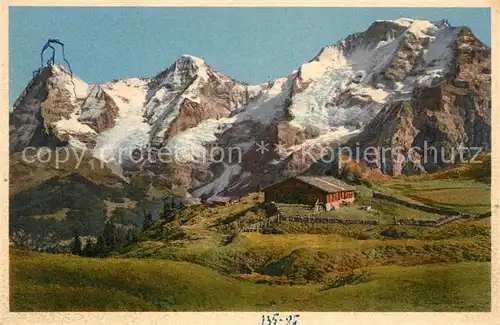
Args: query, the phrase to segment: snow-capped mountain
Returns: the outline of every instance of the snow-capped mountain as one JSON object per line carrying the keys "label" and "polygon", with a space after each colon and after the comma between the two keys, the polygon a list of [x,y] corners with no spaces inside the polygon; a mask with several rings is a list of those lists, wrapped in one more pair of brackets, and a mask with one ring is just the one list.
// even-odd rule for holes
{"label": "snow-capped mountain", "polygon": [[[424,139],[447,145],[480,144],[490,147],[490,49],[477,40],[467,27],[451,27],[446,21],[433,22],[401,18],[394,21],[376,21],[364,32],[351,35],[336,44],[324,47],[317,56],[286,76],[260,85],[250,85],[236,81],[215,70],[199,58],[185,55],[168,68],[152,78],[134,78],[114,81],[99,85],[89,85],[57,65],[46,67],[32,80],[14,105],[10,123],[10,152],[20,151],[28,145],[71,145],[93,150],[95,155],[111,164],[119,164],[125,174],[135,176],[146,173],[152,177],[171,178],[176,185],[188,188],[197,196],[233,192],[246,192],[275,181],[284,176],[306,170],[324,153],[321,149],[336,144],[351,144],[372,145],[397,144],[408,148]],[[167,164],[141,161],[137,163],[123,159],[135,149],[144,152],[149,145],[156,156],[163,149],[176,158]],[[404,168],[389,161],[386,165],[376,164],[371,166],[384,172],[400,173]],[[236,150],[241,158],[234,162],[226,153]],[[203,158],[213,155],[214,146],[223,150],[209,161]],[[256,144],[268,144],[264,149]],[[312,148],[305,155],[304,148]]]}

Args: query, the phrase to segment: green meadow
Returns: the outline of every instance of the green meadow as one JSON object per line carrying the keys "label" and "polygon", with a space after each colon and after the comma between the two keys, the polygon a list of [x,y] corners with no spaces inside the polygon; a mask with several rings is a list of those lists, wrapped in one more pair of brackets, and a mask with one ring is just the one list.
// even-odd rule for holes
{"label": "green meadow", "polygon": [[[435,227],[404,226],[391,224],[394,218],[438,219],[440,215],[421,211],[399,204],[370,197],[372,189],[393,195],[416,204],[461,212],[486,213],[490,211],[490,183],[468,177],[456,177],[456,172],[452,170],[439,175],[389,179],[359,186],[359,195],[355,204],[321,215],[326,217],[379,220],[379,225],[351,225],[328,223],[282,222],[272,224],[261,233],[245,232],[241,230],[268,217],[269,212],[263,202],[263,193],[251,193],[234,204],[223,206],[191,206],[179,212],[171,220],[159,220],[132,241],[112,248],[98,259],[64,254],[52,254],[12,248],[10,252],[11,311],[340,311],[490,311],[490,272],[491,252],[490,217],[473,220],[461,220]],[[319,215],[312,210],[300,205],[278,206],[282,213]],[[372,206],[369,211],[361,208],[367,205]]]}
{"label": "green meadow", "polygon": [[490,262],[467,262],[406,267],[384,266],[371,268],[368,282],[324,290],[322,284],[282,285],[261,284],[219,273],[207,267],[186,262],[156,259],[127,259],[117,258],[97,259],[11,250],[11,280],[14,284],[11,289],[11,311],[259,311],[307,310],[312,311],[490,311]]}

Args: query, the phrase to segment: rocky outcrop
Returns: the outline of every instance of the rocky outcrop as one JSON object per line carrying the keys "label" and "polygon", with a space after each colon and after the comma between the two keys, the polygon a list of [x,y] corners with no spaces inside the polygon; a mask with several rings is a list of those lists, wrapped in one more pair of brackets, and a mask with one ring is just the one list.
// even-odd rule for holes
{"label": "rocky outcrop", "polygon": [[72,75],[61,66],[51,65],[42,69],[30,82],[25,91],[16,102],[10,116],[10,152],[20,151],[28,146],[47,146],[51,147],[65,145],[71,142],[92,148],[95,144],[96,135],[113,127],[118,113],[118,109],[112,98],[105,93],[100,86],[96,85],[91,87]]}
{"label": "rocky outcrop", "polygon": [[53,143],[57,144],[57,139],[46,130],[44,118],[41,113],[41,103],[48,97],[48,91],[43,82],[52,76],[52,71],[49,69],[43,69],[36,78],[32,79],[24,91],[17,100],[14,106],[14,110],[9,117],[9,150],[12,152],[20,151],[24,148],[32,145]]}
{"label": "rocky outcrop", "polygon": [[86,98],[81,106],[81,112],[78,121],[84,124],[88,125],[98,133],[111,129],[115,126],[115,121],[118,115],[118,107],[112,98],[98,85],[94,85],[88,96]]}
{"label": "rocky outcrop", "polygon": [[219,119],[227,117],[235,110],[247,104],[251,98],[247,90],[247,86],[239,83],[221,74],[210,69],[206,69],[206,75],[209,78],[200,85],[197,101],[189,98],[184,98],[179,108],[179,113],[170,124],[164,138],[164,142],[168,143],[172,136],[195,126],[207,119]]}
{"label": "rocky outcrop", "polygon": [[196,126],[201,122],[210,119],[220,119],[228,116],[234,111],[247,104],[258,92],[250,92],[247,85],[238,82],[213,69],[202,60],[193,56],[185,55],[180,58],[170,67],[153,78],[149,83],[146,107],[144,115],[152,127],[150,134],[151,141],[156,145],[160,146],[168,143],[174,135]]}
{"label": "rocky outcrop", "polygon": [[[461,154],[460,147],[469,148],[473,155],[477,149],[489,151],[491,146],[490,51],[487,47],[474,37],[468,28],[462,28],[453,44],[454,55],[452,63],[453,67],[440,84],[428,87],[418,87],[414,89],[410,98],[386,105],[380,114],[366,126],[362,133],[349,141],[353,149],[359,142],[362,153],[367,147],[373,147],[375,151],[374,159],[363,159],[365,164],[386,173],[397,175],[404,173],[430,172],[455,163]],[[398,149],[398,153],[389,151],[383,154],[383,148]],[[467,157],[468,150],[462,152]],[[411,152],[412,146],[416,150]]]}

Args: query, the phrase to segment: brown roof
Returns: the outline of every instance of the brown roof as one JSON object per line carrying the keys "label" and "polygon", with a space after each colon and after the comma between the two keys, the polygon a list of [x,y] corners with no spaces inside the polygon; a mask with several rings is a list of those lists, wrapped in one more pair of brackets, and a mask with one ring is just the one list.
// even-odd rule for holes
{"label": "brown roof", "polygon": [[323,191],[327,193],[334,193],[344,191],[353,191],[357,188],[348,184],[341,180],[334,177],[328,176],[296,176],[287,179],[283,181],[272,185],[265,189],[274,187],[282,183],[287,180],[292,179],[296,179],[304,183],[306,183]]}
{"label": "brown roof", "polygon": [[230,197],[215,196],[208,199],[207,202],[224,202],[226,203],[232,201],[232,198]]}
{"label": "brown roof", "polygon": [[348,184],[334,177],[324,176],[296,176],[295,178],[310,185],[315,187],[328,193],[334,193],[342,191],[352,191],[357,188]]}

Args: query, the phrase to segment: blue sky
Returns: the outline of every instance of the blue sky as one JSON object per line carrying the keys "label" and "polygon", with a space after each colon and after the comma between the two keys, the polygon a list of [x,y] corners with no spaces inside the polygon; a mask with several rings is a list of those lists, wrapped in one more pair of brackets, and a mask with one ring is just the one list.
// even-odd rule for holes
{"label": "blue sky", "polygon": [[126,77],[152,76],[170,65],[182,54],[191,54],[202,58],[214,68],[238,80],[253,83],[258,83],[287,74],[316,55],[323,46],[334,43],[351,33],[363,31],[375,20],[408,17],[430,20],[448,19],[453,26],[467,25],[485,43],[490,45],[490,10],[486,8],[198,8],[96,7],[9,7],[10,105],[15,100],[32,76],[32,71],[40,67],[40,50],[48,38],[58,38],[65,43],[66,55],[75,74],[89,83],[98,83]]}

